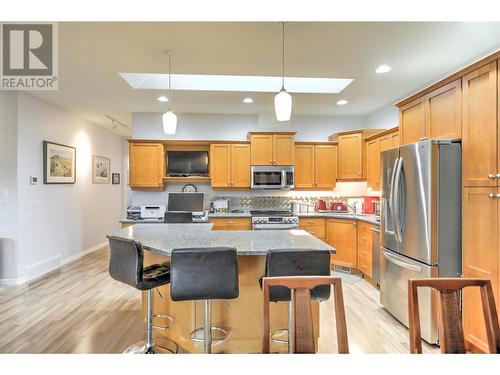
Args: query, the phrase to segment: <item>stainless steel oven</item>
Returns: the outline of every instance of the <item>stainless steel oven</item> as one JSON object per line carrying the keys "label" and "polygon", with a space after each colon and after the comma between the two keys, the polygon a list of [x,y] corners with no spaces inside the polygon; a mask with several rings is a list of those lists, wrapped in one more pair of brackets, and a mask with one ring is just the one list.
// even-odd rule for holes
{"label": "stainless steel oven", "polygon": [[251,189],[294,189],[294,166],[251,166]]}

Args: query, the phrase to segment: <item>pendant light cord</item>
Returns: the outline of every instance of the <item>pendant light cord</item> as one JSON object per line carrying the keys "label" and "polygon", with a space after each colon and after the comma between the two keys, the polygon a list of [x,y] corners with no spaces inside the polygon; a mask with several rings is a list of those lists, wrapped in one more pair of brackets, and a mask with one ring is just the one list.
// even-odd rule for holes
{"label": "pendant light cord", "polygon": [[282,25],[282,90],[284,90],[284,86],[285,70],[285,22],[283,22]]}
{"label": "pendant light cord", "polygon": [[168,56],[169,66],[169,94],[171,90],[171,54],[170,52]]}

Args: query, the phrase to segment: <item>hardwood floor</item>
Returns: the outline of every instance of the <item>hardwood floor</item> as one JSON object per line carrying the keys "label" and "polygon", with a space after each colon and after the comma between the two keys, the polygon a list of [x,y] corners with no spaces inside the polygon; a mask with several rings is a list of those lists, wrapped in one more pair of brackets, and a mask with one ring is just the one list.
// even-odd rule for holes
{"label": "hardwood floor", "polygon": [[[90,254],[39,279],[22,286],[0,289],[0,353],[120,353],[129,345],[141,340],[144,336],[144,323],[142,316],[139,291],[110,279],[107,271],[108,261],[108,248]],[[344,293],[350,353],[408,353],[408,330],[378,305],[378,291],[365,280],[361,280],[351,285],[344,285]],[[329,300],[320,304],[321,328],[318,350],[322,353],[337,353],[333,307],[333,301]],[[435,347],[424,345],[424,352],[438,351]]]}

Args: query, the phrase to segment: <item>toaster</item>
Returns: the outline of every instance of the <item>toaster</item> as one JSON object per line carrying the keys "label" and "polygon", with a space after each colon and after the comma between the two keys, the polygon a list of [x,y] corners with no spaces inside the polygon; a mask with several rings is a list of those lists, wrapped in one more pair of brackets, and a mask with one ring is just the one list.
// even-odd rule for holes
{"label": "toaster", "polygon": [[332,211],[347,212],[347,204],[343,202],[331,202],[330,206],[330,210]]}

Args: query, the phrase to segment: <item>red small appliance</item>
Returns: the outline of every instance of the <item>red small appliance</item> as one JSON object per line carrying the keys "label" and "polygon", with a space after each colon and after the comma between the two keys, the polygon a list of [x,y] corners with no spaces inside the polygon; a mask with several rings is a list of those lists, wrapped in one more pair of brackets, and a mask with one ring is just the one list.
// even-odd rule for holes
{"label": "red small appliance", "polygon": [[343,212],[347,212],[347,204],[344,202],[331,202],[330,205],[330,210],[333,211]]}
{"label": "red small appliance", "polygon": [[364,199],[364,213],[369,214],[375,214],[375,206],[374,202],[380,202],[380,197],[376,196],[365,196]]}
{"label": "red small appliance", "polygon": [[318,199],[316,203],[316,211],[326,211],[327,209],[326,201],[322,199]]}

